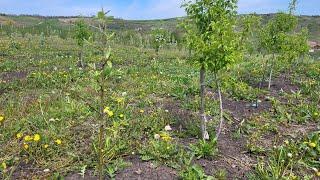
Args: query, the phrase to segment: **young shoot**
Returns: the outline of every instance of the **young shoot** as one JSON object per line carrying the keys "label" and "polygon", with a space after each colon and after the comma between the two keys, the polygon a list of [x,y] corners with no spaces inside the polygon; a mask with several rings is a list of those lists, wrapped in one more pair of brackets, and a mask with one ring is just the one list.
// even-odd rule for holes
{"label": "young shoot", "polygon": [[218,138],[221,132],[223,121],[223,113],[220,72],[226,70],[227,66],[234,64],[240,55],[241,52],[238,47],[239,43],[239,36],[235,29],[236,15],[237,15],[236,8],[237,0],[224,1],[226,0],[197,0],[193,2],[189,2],[184,5],[189,19],[189,23],[185,25],[187,33],[187,39],[188,45],[193,51],[192,58],[194,62],[200,69],[200,112],[201,124],[202,138],[206,140],[209,139],[209,135],[207,131],[207,120],[205,112],[205,79],[206,71],[209,70],[214,74],[215,83],[218,90],[220,105],[220,121],[216,137]]}

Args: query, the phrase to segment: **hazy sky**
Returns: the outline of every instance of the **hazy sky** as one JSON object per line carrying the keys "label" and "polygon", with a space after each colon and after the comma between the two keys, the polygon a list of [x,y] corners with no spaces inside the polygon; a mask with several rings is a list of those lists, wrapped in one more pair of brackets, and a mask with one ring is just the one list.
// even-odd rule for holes
{"label": "hazy sky", "polygon": [[[180,16],[184,16],[184,10],[179,7],[184,0],[0,0],[0,12],[12,14],[29,14],[52,15],[93,15],[102,7],[108,10],[111,10],[111,15],[127,19],[148,19],[167,18]],[[238,7],[239,5],[239,13],[250,13],[254,12],[259,13],[271,13],[279,11],[285,11],[287,8],[290,0],[239,0]],[[320,15],[320,0],[298,0],[297,14],[301,15]]]}

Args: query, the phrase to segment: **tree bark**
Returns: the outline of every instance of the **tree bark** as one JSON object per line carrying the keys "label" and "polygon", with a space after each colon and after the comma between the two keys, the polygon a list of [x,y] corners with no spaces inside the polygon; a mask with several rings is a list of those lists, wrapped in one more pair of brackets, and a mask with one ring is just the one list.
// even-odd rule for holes
{"label": "tree bark", "polygon": [[218,129],[216,136],[217,140],[218,139],[221,133],[223,126],[224,119],[223,116],[224,111],[223,110],[223,103],[222,99],[221,88],[219,80],[217,77],[217,74],[215,74],[215,79],[218,92],[219,99],[220,113],[220,121]]}
{"label": "tree bark", "polygon": [[273,57],[272,58],[270,70],[269,79],[268,89],[270,90],[271,86],[271,84],[272,78],[274,65],[275,61],[274,63],[275,59],[275,55],[273,52]]}
{"label": "tree bark", "polygon": [[204,140],[208,140],[209,138],[209,134],[208,134],[206,125],[207,121],[205,113],[205,67],[203,63],[200,70],[200,109],[201,127],[202,137]]}
{"label": "tree bark", "polygon": [[99,160],[98,165],[99,176],[99,180],[103,180],[104,178],[103,172],[104,166],[103,144],[104,140],[104,136],[105,130],[104,132],[105,116],[103,111],[104,109],[104,102],[105,104],[104,97],[104,77],[102,72],[101,74],[100,81],[100,112],[99,116],[100,120],[99,131],[99,151],[98,156]]}
{"label": "tree bark", "polygon": [[[262,78],[259,84],[259,89],[258,87],[259,91],[263,88],[262,87],[263,82],[264,84],[265,78],[267,72],[266,69],[263,73]],[[269,62],[269,60],[268,58],[265,64],[262,68],[263,69],[267,67]],[[259,105],[258,104],[258,95],[256,98],[256,107],[257,109]],[[263,54],[263,60],[265,58],[265,54]]]}
{"label": "tree bark", "polygon": [[84,68],[83,57],[83,50],[81,49],[78,54],[79,58],[78,65],[79,67]]}

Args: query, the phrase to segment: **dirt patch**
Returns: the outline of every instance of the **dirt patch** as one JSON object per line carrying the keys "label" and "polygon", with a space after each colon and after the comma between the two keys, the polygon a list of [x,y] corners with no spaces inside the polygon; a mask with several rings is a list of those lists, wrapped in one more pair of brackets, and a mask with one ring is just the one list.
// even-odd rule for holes
{"label": "dirt patch", "polygon": [[1,75],[0,74],[0,79],[1,79],[6,82],[9,82],[15,80],[25,79],[27,77],[28,73],[29,72],[23,71],[20,71],[16,72],[8,72]]}
{"label": "dirt patch", "polygon": [[[293,84],[289,77],[291,75],[283,73],[273,79],[272,78],[270,90],[271,91],[279,93],[281,91],[283,91],[289,93],[292,91],[297,91],[299,90],[299,86],[295,84]],[[253,81],[246,82],[249,84],[249,85],[255,88],[259,88],[260,84],[260,82],[256,83],[250,83]],[[266,80],[261,84],[261,88],[264,89],[268,90],[268,81]]]}
{"label": "dirt patch", "polygon": [[[219,170],[226,170],[228,179],[236,179],[234,178],[242,179],[246,179],[246,174],[251,171],[254,166],[255,162],[255,158],[251,157],[251,155],[247,153],[246,148],[246,138],[243,136],[237,139],[233,138],[233,133],[237,126],[238,122],[234,122],[230,124],[225,123],[224,127],[218,141],[218,145],[219,153],[218,158],[212,161],[204,160],[199,160],[198,163],[203,166],[207,174],[213,175]],[[251,115],[249,113],[245,115]]]}
{"label": "dirt patch", "polygon": [[151,162],[145,162],[141,161],[138,157],[131,157],[127,160],[132,163],[132,166],[121,171],[117,174],[116,179],[127,180],[137,179],[154,180],[167,180],[178,179],[178,177],[177,173],[174,169],[164,166],[156,166]]}
{"label": "dirt patch", "polygon": [[[173,169],[165,166],[159,165],[161,166],[156,166],[151,162],[144,162],[140,160],[138,156],[133,156],[125,158],[126,161],[131,163],[131,166],[119,171],[116,176],[115,179],[124,180],[133,180],[131,179],[138,180],[171,180],[178,179],[178,177],[177,172]],[[81,179],[90,180],[95,180],[99,179],[98,175],[93,172],[95,171],[91,170],[88,170],[83,176],[78,173],[71,173],[64,178],[67,180],[77,180]],[[110,179],[109,177],[105,177],[104,179]]]}
{"label": "dirt patch", "polygon": [[175,119],[176,123],[173,127],[174,131],[175,130],[183,131],[181,130],[186,127],[189,123],[195,121],[199,115],[196,113],[182,108],[182,102],[171,99],[164,99],[162,102],[157,105],[159,107],[163,109],[168,111],[169,116],[174,119]]}
{"label": "dirt patch", "polygon": [[204,168],[206,174],[213,175],[213,176],[218,173],[217,172],[221,171],[225,171],[227,174],[227,179],[247,179],[246,176],[251,170],[251,165],[247,164],[249,158],[245,156],[241,157],[243,158],[238,159],[234,157],[223,157],[223,155],[220,155],[219,157],[214,160],[211,161],[204,159],[197,160],[196,163],[200,165]]}
{"label": "dirt patch", "polygon": [[20,163],[14,171],[11,177],[13,179],[19,180],[36,179],[45,179],[49,176],[49,172],[45,172],[44,169],[37,168],[32,165],[32,163]]}
{"label": "dirt patch", "polygon": [[263,112],[271,110],[272,106],[271,102],[268,100],[264,99],[260,102],[258,102],[258,106],[256,106],[256,102],[252,103],[253,102],[247,102],[242,100],[240,101],[236,101],[229,99],[225,97],[223,100],[224,103],[223,104],[224,108],[228,110],[233,116],[236,120],[240,120],[242,119],[252,117],[250,116],[256,115]]}
{"label": "dirt patch", "polygon": [[297,124],[295,123],[291,124],[287,124],[278,127],[278,131],[280,132],[282,136],[286,137],[297,138],[306,136],[311,132],[313,132],[319,130],[318,125],[319,124],[312,122],[308,122],[310,123],[302,124]]}
{"label": "dirt patch", "polygon": [[[271,102],[266,98],[262,96],[259,98],[258,106],[256,106],[256,102],[249,102],[242,100],[237,101],[227,97],[227,95],[222,95],[223,108],[228,111],[237,122],[240,122],[244,119],[249,118],[260,113],[271,110],[272,106]],[[218,94],[209,89],[207,91],[207,95],[216,101],[219,101],[218,96]]]}
{"label": "dirt patch", "polygon": [[[233,119],[231,123],[225,122],[223,129],[218,142],[219,155],[212,160],[203,159],[197,160],[194,162],[202,166],[207,174],[212,175],[216,174],[217,171],[222,170],[226,170],[228,177],[228,179],[232,179],[236,178],[241,179],[246,179],[246,175],[250,172],[256,163],[256,158],[252,157],[251,154],[247,153],[246,138],[243,136],[237,139],[233,138],[233,134],[241,122],[241,121],[265,111],[270,111],[272,106],[270,101],[266,100],[260,102],[258,107],[253,107],[253,103],[244,101],[236,101],[227,97],[225,94],[223,97],[223,105],[226,111],[230,113]],[[170,100],[163,102],[163,108],[170,110],[170,113],[174,118],[183,122],[194,119],[196,119],[197,115],[190,111],[181,108],[181,102]],[[188,146],[189,144],[197,142],[197,139],[191,138],[186,139],[180,139],[178,143]],[[208,89],[206,96],[210,97],[216,101],[218,101],[217,94]]]}
{"label": "dirt patch", "polygon": [[[285,74],[280,74],[279,76],[272,81],[271,86],[271,90],[274,91],[279,92],[283,91],[289,93],[291,93],[291,91],[297,91],[299,90],[299,86],[296,85],[291,82],[290,78],[287,77],[291,75]],[[267,88],[266,83],[263,87]]]}
{"label": "dirt patch", "polygon": [[77,173],[72,173],[68,175],[65,177],[63,178],[66,180],[97,180],[100,178],[96,175],[95,175],[93,170],[89,170],[88,172],[87,170],[83,177],[81,174]]}

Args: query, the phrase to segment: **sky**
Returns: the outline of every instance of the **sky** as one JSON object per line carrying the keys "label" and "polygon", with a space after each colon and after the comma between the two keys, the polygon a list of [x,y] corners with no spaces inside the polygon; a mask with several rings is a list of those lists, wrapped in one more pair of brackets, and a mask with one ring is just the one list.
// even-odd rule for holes
{"label": "sky", "polygon": [[[81,15],[88,16],[94,15],[102,6],[106,10],[111,10],[110,15],[120,18],[127,19],[160,19],[165,18],[180,17],[185,15],[184,9],[180,8],[183,0],[0,0],[0,13],[15,14],[34,14],[56,16]],[[273,13],[287,10],[288,6],[290,0],[238,0],[238,12],[241,14],[246,14],[255,12],[258,13]],[[298,0],[297,15],[320,15],[320,0]]]}

